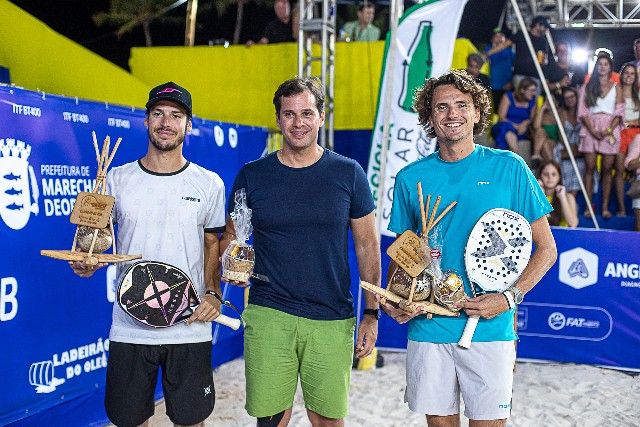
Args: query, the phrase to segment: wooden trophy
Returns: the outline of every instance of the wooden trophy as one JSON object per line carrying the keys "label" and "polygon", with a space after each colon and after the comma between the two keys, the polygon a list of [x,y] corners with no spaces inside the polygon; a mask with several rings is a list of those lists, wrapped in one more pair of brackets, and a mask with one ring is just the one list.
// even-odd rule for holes
{"label": "wooden trophy", "polygon": [[387,254],[397,263],[399,268],[405,271],[411,278],[411,284],[407,299],[389,289],[383,289],[367,282],[361,281],[360,286],[364,289],[379,295],[384,299],[394,302],[402,309],[411,313],[422,308],[430,319],[433,314],[456,317],[460,314],[448,309],[434,302],[434,293],[432,288],[429,297],[429,301],[418,301],[414,300],[418,276],[424,273],[430,276],[432,282],[441,282],[440,278],[436,277],[428,267],[431,265],[432,259],[428,246],[428,234],[446,214],[457,204],[454,200],[440,215],[436,217],[437,210],[442,197],[438,196],[430,215],[426,215],[430,205],[431,195],[427,195],[427,206],[425,210],[421,185],[419,181],[417,185],[422,226],[421,238],[411,230],[407,230],[387,248]]}
{"label": "wooden trophy", "polygon": [[[115,202],[115,197],[106,194],[106,172],[122,139],[117,140],[110,154],[110,136],[105,137],[101,152],[99,150],[95,132],[92,132],[94,148],[98,165],[96,183],[92,192],[82,192],[78,194],[70,218],[70,222],[77,225],[71,250],[41,250],[41,255],[57,259],[69,261],[82,261],[89,265],[95,265],[99,263],[104,263],[128,261],[142,258],[142,255],[121,255],[116,253],[116,242],[111,215]],[[102,253],[112,246],[114,252],[110,254]]]}

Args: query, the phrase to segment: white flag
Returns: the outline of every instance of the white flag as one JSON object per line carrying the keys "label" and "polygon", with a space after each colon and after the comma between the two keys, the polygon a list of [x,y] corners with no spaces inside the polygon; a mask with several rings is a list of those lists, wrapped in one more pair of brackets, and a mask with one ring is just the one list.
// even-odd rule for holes
{"label": "white flag", "polygon": [[[376,120],[372,138],[372,143],[368,169],[368,178],[376,203],[378,203],[379,186],[384,185],[382,208],[377,214],[381,217],[381,231],[382,235],[394,236],[387,229],[391,208],[395,178],[398,171],[406,165],[433,152],[435,148],[436,139],[427,137],[418,123],[418,114],[412,111],[413,93],[415,89],[422,86],[426,78],[440,75],[450,69],[453,55],[453,50],[463,10],[467,0],[431,0],[417,5],[407,10],[398,23],[393,76],[388,74],[390,37],[387,36]],[[387,96],[391,96],[390,131],[384,180],[381,180],[380,173],[384,108]],[[391,95],[387,93],[387,79],[393,79],[393,87]]]}

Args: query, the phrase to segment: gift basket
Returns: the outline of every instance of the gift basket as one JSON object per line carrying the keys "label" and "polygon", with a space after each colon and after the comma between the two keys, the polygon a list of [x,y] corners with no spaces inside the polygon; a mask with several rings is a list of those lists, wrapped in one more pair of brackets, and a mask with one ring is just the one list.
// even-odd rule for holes
{"label": "gift basket", "polygon": [[234,201],[234,210],[230,215],[234,225],[236,237],[228,246],[222,256],[222,280],[228,282],[248,282],[253,270],[254,264],[254,248],[247,242],[251,235],[252,231],[251,219],[252,211],[247,205],[246,198],[246,190],[243,188],[236,191]]}

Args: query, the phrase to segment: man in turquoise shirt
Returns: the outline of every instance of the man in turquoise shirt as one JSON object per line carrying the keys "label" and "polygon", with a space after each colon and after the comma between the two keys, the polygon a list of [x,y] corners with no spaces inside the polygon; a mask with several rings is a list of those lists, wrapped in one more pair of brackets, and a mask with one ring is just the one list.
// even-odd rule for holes
{"label": "man in turquoise shirt", "polygon": [[[515,153],[475,145],[473,136],[484,132],[490,118],[490,104],[486,89],[464,71],[452,71],[439,77],[430,79],[416,94],[414,105],[426,134],[438,138],[439,150],[405,167],[397,174],[389,229],[399,235],[408,229],[419,231],[421,222],[417,185],[421,181],[423,193],[441,197],[440,206],[447,206],[455,200],[458,204],[441,220],[442,253],[441,270],[455,270],[464,279],[466,295],[472,295],[464,264],[464,248],[474,224],[487,211],[494,208],[511,209],[531,222],[535,251],[522,275],[505,294],[489,294],[455,304],[466,314],[459,317],[437,317],[430,319],[420,313],[409,314],[386,303],[383,309],[400,323],[409,322],[407,357],[407,386],[405,397],[412,411],[426,414],[429,426],[459,426],[460,393],[465,403],[465,415],[477,426],[504,426],[510,414],[515,351],[514,310],[511,301],[521,302],[524,294],[534,287],[556,260],[557,252],[546,216],[552,209],[535,178],[522,159]],[[469,315],[481,316],[471,348],[465,350],[457,345]],[[388,271],[394,271],[393,261]]]}

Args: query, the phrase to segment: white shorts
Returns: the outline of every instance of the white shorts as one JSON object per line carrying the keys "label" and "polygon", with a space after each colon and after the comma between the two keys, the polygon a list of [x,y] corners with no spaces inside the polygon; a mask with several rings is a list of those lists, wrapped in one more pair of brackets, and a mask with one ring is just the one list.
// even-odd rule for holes
{"label": "white shorts", "polygon": [[510,418],[513,376],[516,353],[514,341],[474,342],[469,349],[463,349],[455,343],[436,343],[418,342],[409,340],[407,348],[406,376],[407,386],[405,393],[405,401],[413,412],[431,415],[446,416],[460,413],[460,394],[464,400],[465,408],[464,415],[471,420],[493,420]]}

